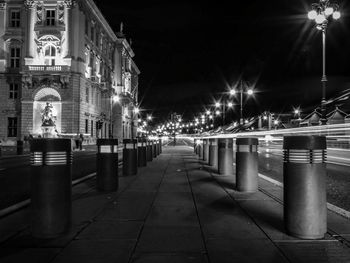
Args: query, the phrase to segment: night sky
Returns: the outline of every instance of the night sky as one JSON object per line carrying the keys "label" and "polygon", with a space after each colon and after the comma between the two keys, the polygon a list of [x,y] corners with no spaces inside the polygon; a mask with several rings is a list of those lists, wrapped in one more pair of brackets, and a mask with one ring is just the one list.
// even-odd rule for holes
{"label": "night sky", "polygon": [[[254,99],[245,100],[245,110],[247,115],[260,113],[266,110],[281,112],[292,111],[293,106],[300,106],[305,111],[310,110],[321,101],[321,87],[320,80],[322,71],[321,32],[316,29],[313,22],[307,19],[307,14],[313,1],[297,0],[274,0],[216,1],[209,3],[198,1],[145,1],[141,4],[129,1],[94,0],[107,20],[115,31],[119,31],[120,22],[124,22],[124,32],[127,38],[132,40],[132,47],[136,54],[134,59],[141,71],[139,88],[141,107],[154,115],[156,122],[164,120],[170,112],[175,111],[189,119],[222,96],[242,78],[257,91]],[[327,32],[327,74],[329,79],[327,91],[327,98],[334,96],[344,89],[350,88],[350,25],[349,20],[350,5],[349,1],[339,1],[342,17],[339,21],[332,21]]]}

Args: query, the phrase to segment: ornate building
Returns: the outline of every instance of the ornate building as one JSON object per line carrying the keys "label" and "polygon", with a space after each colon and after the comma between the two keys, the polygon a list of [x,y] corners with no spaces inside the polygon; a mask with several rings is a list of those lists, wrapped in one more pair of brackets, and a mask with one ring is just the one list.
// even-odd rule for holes
{"label": "ornate building", "polygon": [[18,140],[30,134],[37,136],[42,133],[42,118],[45,107],[49,103],[54,117],[55,129],[60,136],[73,136],[81,132],[93,143],[97,137],[131,138],[136,132],[137,119],[133,113],[137,103],[138,79],[140,72],[133,60],[134,54],[122,31],[115,34],[95,4],[92,0],[0,0],[0,139],[7,140]]}

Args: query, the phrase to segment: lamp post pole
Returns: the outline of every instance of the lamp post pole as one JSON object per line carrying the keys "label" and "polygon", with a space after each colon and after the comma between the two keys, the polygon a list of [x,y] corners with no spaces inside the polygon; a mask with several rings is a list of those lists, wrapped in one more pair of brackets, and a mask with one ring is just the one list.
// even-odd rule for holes
{"label": "lamp post pole", "polygon": [[330,0],[319,0],[319,2],[311,4],[312,10],[308,12],[308,18],[315,21],[317,29],[322,31],[322,80],[321,78],[322,86],[321,115],[321,124],[324,125],[327,123],[326,112],[326,90],[327,86],[326,65],[326,33],[329,21],[331,17],[336,20],[340,19],[339,5],[330,3]]}
{"label": "lamp post pole", "polygon": [[322,92],[321,111],[322,117],[321,121],[322,125],[325,125],[327,121],[326,116],[326,88],[327,84],[326,67],[326,31],[327,29],[325,25],[322,30],[322,52],[323,58],[322,56],[323,68],[323,72],[321,81],[322,83]]}
{"label": "lamp post pole", "polygon": [[239,93],[240,91],[240,123],[242,126],[243,122],[243,81],[241,78],[240,88]]}

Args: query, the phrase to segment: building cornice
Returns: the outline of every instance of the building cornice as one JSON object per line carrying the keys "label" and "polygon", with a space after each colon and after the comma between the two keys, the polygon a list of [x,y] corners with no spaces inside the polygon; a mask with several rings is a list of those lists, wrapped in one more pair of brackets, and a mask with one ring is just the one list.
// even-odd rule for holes
{"label": "building cornice", "polygon": [[87,6],[89,11],[90,11],[104,28],[108,34],[114,42],[117,41],[117,37],[116,35],[103,15],[99,9],[96,5],[93,0],[79,0],[80,3]]}

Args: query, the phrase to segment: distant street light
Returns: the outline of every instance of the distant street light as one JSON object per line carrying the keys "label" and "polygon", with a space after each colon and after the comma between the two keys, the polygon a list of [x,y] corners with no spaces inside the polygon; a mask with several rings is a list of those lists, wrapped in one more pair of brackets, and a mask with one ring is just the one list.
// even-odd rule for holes
{"label": "distant street light", "polygon": [[[221,103],[217,102],[215,104],[216,109],[217,108],[223,108],[221,109],[223,114],[222,121],[222,125],[223,127],[226,123],[226,111],[227,109],[225,108],[231,108],[233,107],[233,103],[231,102],[226,103],[226,102]],[[219,113],[218,115],[216,111],[216,115],[218,116],[221,114]]]}
{"label": "distant street light", "polygon": [[[232,89],[230,93],[233,95],[235,95],[237,92],[240,93],[240,124],[243,124],[243,96],[244,92],[243,87],[243,81],[241,78],[240,83],[240,89],[237,91],[233,89]],[[254,91],[252,89],[248,89],[246,92],[248,96],[249,95],[250,96],[254,94]]]}
{"label": "distant street light", "polygon": [[312,10],[308,12],[308,18],[315,21],[317,29],[322,31],[322,44],[323,50],[322,54],[323,58],[323,72],[321,81],[322,83],[322,90],[321,111],[321,121],[322,125],[325,125],[327,121],[326,114],[326,85],[327,81],[326,70],[326,33],[329,21],[331,17],[335,20],[338,20],[341,16],[338,4],[333,4],[328,0],[319,0],[319,3],[313,3],[311,6]]}

